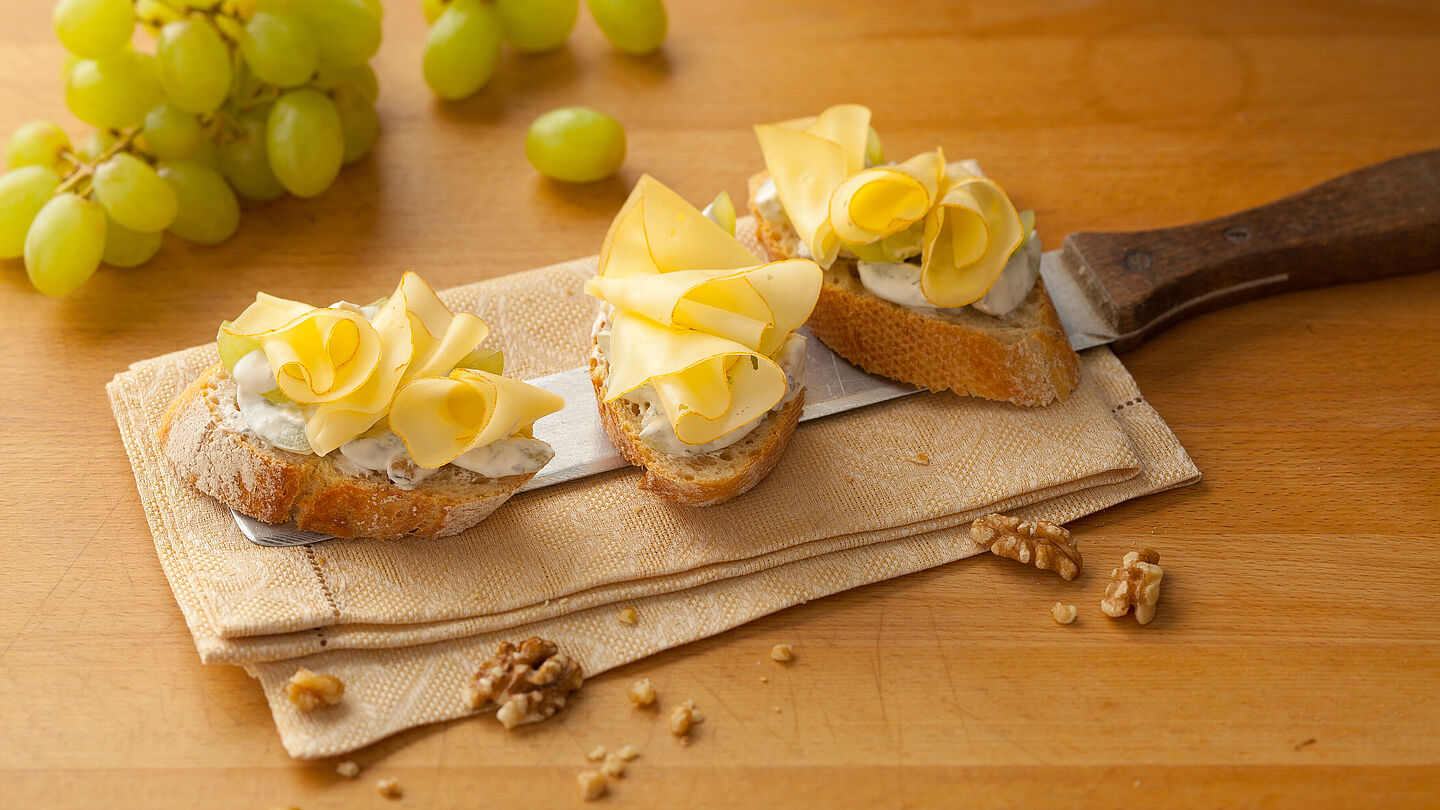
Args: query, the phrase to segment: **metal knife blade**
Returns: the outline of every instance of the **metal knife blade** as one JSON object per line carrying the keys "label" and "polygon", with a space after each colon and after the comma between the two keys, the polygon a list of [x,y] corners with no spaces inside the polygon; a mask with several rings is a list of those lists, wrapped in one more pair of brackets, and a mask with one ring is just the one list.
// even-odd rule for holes
{"label": "metal knife blade", "polygon": [[1091,299],[1086,295],[1073,267],[1067,262],[1061,249],[1056,249],[1042,254],[1040,268],[1046,290],[1055,305],[1058,315],[1073,348],[1077,351],[1113,342],[1118,336]]}

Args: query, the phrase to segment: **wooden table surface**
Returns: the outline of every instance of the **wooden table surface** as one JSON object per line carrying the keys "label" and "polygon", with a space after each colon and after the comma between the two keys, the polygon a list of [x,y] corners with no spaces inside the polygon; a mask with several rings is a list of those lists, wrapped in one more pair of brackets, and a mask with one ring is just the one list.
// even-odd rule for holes
{"label": "wooden table surface", "polygon": [[[218,321],[240,311],[258,289],[311,301],[382,295],[407,268],[443,287],[592,253],[633,180],[649,171],[697,202],[724,188],[739,199],[760,158],[749,127],[848,100],[870,104],[892,157],[942,145],[950,155],[977,157],[1037,219],[1050,246],[1070,231],[1174,225],[1247,207],[1393,155],[1440,146],[1440,8],[1429,2],[913,2],[671,2],[671,34],[662,55],[638,60],[612,53],[584,13],[567,49],[540,57],[504,56],[493,85],[464,103],[437,104],[419,78],[424,27],[416,2],[391,0],[380,55],[382,141],[322,198],[247,207],[240,234],[218,249],[168,243],[159,259],[135,271],[104,270],[76,296],[56,301],[31,292],[18,261],[0,266],[0,392],[5,422],[0,438],[0,780],[9,808],[538,808],[576,805],[574,775],[592,745],[647,744],[606,802],[621,807],[1418,807],[1440,802],[1440,272],[1274,298],[1184,322],[1123,358],[1206,476],[1202,484],[1115,507],[1073,524],[1089,564],[1074,584],[987,556],[827,598],[597,677],[562,719],[522,736],[471,720],[411,731],[355,755],[366,771],[354,783],[335,776],[334,761],[295,763],[282,752],[259,689],[239,668],[201,666],[159,566],[102,385],[130,362],[212,338]],[[622,175],[590,187],[544,182],[523,161],[523,131],[538,112],[581,101],[611,112],[629,129],[630,153]],[[82,132],[64,108],[48,1],[6,0],[0,4],[0,131],[41,116]],[[1158,618],[1147,629],[1098,614],[1105,572],[1137,543],[1160,548],[1167,573]],[[641,674],[700,703],[710,719],[690,748],[674,746],[652,717],[622,708],[624,688]],[[1078,623],[1060,628],[1047,612],[1058,598],[1081,606]],[[793,666],[754,663],[780,641],[795,645]],[[392,804],[373,791],[376,777],[398,777],[405,797]]]}

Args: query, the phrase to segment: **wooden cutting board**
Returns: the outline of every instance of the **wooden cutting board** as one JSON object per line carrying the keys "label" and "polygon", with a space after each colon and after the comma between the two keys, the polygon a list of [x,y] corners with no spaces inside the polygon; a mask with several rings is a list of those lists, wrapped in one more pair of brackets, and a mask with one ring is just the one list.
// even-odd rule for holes
{"label": "wooden cutting board", "polygon": [[[1256,204],[1387,157],[1440,145],[1440,8],[1425,4],[1052,2],[670,2],[672,35],[662,54],[640,61],[612,53],[584,13],[567,50],[539,57],[504,56],[493,86],[466,102],[442,106],[423,87],[418,63],[425,29],[416,2],[390,0],[380,56],[382,142],[321,198],[249,207],[237,238],[213,250],[173,243],[143,269],[103,272],[72,299],[50,301],[30,292],[18,262],[4,262],[0,525],[0,773],[11,807],[381,808],[374,780],[398,777],[405,807],[566,807],[575,801],[574,775],[596,744],[643,749],[607,800],[619,807],[1414,807],[1440,804],[1440,385],[1440,273],[1266,299],[1178,325],[1123,358],[1207,476],[1199,486],[1122,505],[1075,524],[1087,571],[1073,584],[988,556],[822,600],[597,678],[558,722],[509,735],[492,723],[460,722],[408,733],[354,757],[365,769],[355,783],[334,775],[334,762],[294,763],[282,754],[257,687],[238,669],[201,666],[158,566],[102,385],[131,361],[206,340],[259,289],[315,302],[382,294],[406,268],[442,287],[592,253],[633,180],[647,170],[699,203],[723,188],[739,199],[760,158],[748,126],[854,100],[872,106],[891,157],[935,147],[979,159],[1022,207],[1034,207],[1048,246],[1072,231],[1137,229],[1192,221]],[[523,131],[540,111],[579,101],[609,111],[628,127],[631,153],[621,177],[578,189],[540,180],[523,161]],[[62,54],[49,29],[49,3],[0,0],[0,131],[39,116],[73,125],[60,96]],[[1148,628],[1098,615],[1107,570],[1137,545],[1158,547],[1167,572],[1158,619]],[[666,703],[693,698],[708,718],[688,748],[677,747],[656,715],[631,710],[623,691],[641,675],[654,678]],[[1079,605],[1080,621],[1061,628],[1048,615],[1056,599]],[[785,667],[767,657],[774,643],[792,643],[797,659]]]}

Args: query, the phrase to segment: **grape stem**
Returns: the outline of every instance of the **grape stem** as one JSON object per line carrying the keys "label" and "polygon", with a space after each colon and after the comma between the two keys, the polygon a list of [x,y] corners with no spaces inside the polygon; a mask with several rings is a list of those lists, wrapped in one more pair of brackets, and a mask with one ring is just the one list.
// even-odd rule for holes
{"label": "grape stem", "polygon": [[134,127],[122,132],[116,142],[107,149],[92,162],[87,163],[67,151],[62,155],[74,163],[75,167],[55,190],[56,195],[76,190],[83,196],[89,193],[89,188],[81,186],[92,177],[97,166],[125,150],[134,151],[135,140],[142,128]]}

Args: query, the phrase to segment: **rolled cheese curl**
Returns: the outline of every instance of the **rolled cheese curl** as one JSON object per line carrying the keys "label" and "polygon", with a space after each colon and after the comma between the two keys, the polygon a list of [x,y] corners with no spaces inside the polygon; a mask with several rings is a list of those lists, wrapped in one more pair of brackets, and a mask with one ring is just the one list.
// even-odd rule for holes
{"label": "rolled cheese curl", "polygon": [[839,254],[840,240],[830,220],[830,197],[844,181],[862,171],[871,112],[861,105],[838,105],[827,109],[813,119],[799,119],[776,124],[758,125],[754,128],[769,175],[774,182],[780,202],[795,229],[820,267],[828,268]]}
{"label": "rolled cheese curl", "polygon": [[773,359],[734,341],[690,329],[668,327],[639,315],[617,311],[613,322],[608,359],[611,371],[603,399],[610,402],[648,383],[654,387],[661,406],[681,442],[694,445],[710,443],[762,417],[785,396],[787,385],[785,372]]}
{"label": "rolled cheese curl", "polygon": [[259,293],[255,302],[233,321],[222,324],[217,341],[246,348],[226,353],[237,354],[258,348],[264,352],[281,393],[301,404],[315,404],[335,401],[351,395],[370,379],[377,367],[382,350],[379,332],[362,316],[349,310],[316,308],[299,302]]}
{"label": "rolled cheese curl", "polygon": [[901,164],[871,168],[849,177],[836,188],[829,201],[829,219],[838,237],[851,245],[869,245],[902,231],[922,220],[934,204],[945,180],[945,159],[942,151],[938,149],[915,156]]}
{"label": "rolled cheese curl", "polygon": [[920,291],[937,307],[955,307],[967,305],[982,298],[999,277],[1012,253],[1021,245],[1025,230],[1017,211],[1001,187],[987,178],[965,175],[953,181],[948,178],[939,202],[925,217]]}
{"label": "rolled cheese curl", "polygon": [[448,464],[463,453],[527,431],[536,420],[564,408],[565,401],[557,395],[526,383],[483,371],[457,368],[444,377],[430,376],[412,379],[403,385],[395,395],[389,414],[389,426],[403,441],[410,455],[420,466],[434,469]]}
{"label": "rolled cheese curl", "polygon": [[317,454],[324,455],[368,430],[385,417],[399,385],[421,376],[446,373],[488,334],[488,326],[479,317],[466,313],[455,315],[441,302],[430,287],[414,273],[406,272],[398,286],[371,323],[379,336],[381,351],[375,371],[365,383],[344,398],[320,404],[306,423],[307,438]]}
{"label": "rolled cheese curl", "polygon": [[616,278],[639,274],[666,273],[689,270],[714,270],[735,269],[760,264],[760,260],[729,233],[665,185],[648,174],[641,177],[613,222],[604,240],[599,258],[598,275],[604,278]]}

